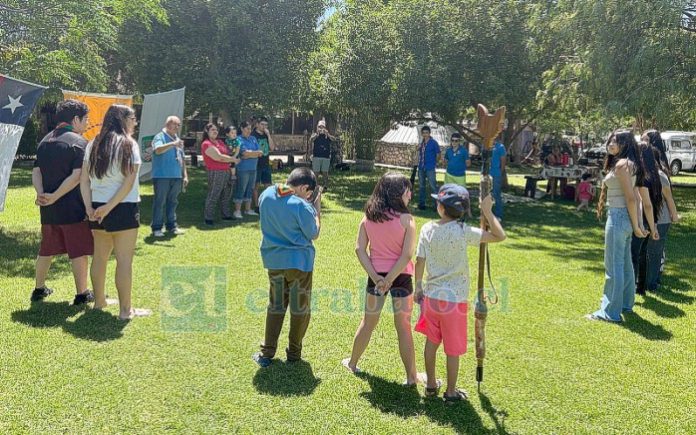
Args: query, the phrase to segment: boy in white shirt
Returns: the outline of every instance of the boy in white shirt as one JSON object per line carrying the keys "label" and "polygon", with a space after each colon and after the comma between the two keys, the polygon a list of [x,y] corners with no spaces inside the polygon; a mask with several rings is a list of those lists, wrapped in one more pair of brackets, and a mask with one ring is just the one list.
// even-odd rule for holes
{"label": "boy in white shirt", "polygon": [[[469,273],[467,253],[467,246],[504,241],[506,237],[504,230],[492,211],[492,200],[490,194],[481,201],[481,210],[489,225],[490,232],[469,226],[461,220],[469,208],[469,193],[462,185],[446,184],[440,188],[439,193],[433,196],[437,201],[437,211],[442,219],[425,224],[421,230],[416,254],[417,258],[415,269],[416,290],[414,296],[417,302],[421,303],[421,316],[415,329],[427,336],[424,354],[427,378],[426,397],[436,397],[439,393],[435,372],[435,365],[437,350],[442,342],[447,358],[447,389],[443,396],[447,404],[467,399],[466,392],[456,388],[459,366],[459,356],[467,352],[467,321],[469,286]],[[424,286],[423,277],[426,266],[428,275]]]}

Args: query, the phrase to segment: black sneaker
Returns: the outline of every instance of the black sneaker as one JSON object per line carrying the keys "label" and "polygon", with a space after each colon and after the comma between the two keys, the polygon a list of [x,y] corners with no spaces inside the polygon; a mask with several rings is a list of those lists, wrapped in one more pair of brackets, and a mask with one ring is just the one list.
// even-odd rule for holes
{"label": "black sneaker", "polygon": [[33,292],[32,291],[31,300],[33,302],[40,301],[47,297],[48,296],[53,293],[53,290],[45,286],[41,287],[43,288],[35,288]]}
{"label": "black sneaker", "polygon": [[75,306],[82,305],[88,303],[94,302],[94,295],[92,291],[88,290],[86,292],[79,294],[76,295],[73,301],[73,305]]}
{"label": "black sneaker", "polygon": [[208,226],[212,226],[214,225],[214,221],[212,220],[205,220],[205,225]]}

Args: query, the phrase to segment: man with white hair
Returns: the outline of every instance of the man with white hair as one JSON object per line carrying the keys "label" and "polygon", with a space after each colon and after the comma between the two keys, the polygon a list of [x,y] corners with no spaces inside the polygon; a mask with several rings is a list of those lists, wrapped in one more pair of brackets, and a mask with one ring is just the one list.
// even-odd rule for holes
{"label": "man with white hair", "polygon": [[153,151],[152,160],[152,174],[154,190],[152,221],[151,227],[153,237],[164,237],[163,228],[166,219],[166,229],[172,235],[180,235],[185,232],[177,227],[176,210],[178,203],[178,197],[184,187],[188,184],[188,180],[183,151],[184,143],[179,137],[178,133],[181,126],[181,120],[175,116],[169,116],[166,121],[164,129],[153,138],[152,147]]}

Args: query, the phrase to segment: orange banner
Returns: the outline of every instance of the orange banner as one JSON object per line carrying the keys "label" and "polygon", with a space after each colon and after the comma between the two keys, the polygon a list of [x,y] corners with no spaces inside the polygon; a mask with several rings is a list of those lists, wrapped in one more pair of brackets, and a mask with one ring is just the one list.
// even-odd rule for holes
{"label": "orange banner", "polygon": [[113,104],[119,104],[132,106],[132,96],[126,95],[112,95],[88,93],[69,91],[63,90],[63,95],[65,100],[69,99],[73,99],[84,102],[89,107],[89,127],[83,135],[87,140],[91,140],[95,138],[100,131],[104,116],[109,107]]}

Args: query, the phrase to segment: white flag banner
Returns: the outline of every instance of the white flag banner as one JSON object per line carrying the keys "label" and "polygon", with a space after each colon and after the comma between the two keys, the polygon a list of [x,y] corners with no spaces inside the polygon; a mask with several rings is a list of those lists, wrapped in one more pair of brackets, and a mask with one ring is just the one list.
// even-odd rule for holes
{"label": "white flag banner", "polygon": [[152,149],[151,144],[155,135],[163,129],[167,117],[172,116],[176,116],[183,120],[184,106],[185,88],[156,94],[150,94],[144,95],[143,107],[139,127],[139,135],[138,142],[140,145],[142,160],[143,161],[140,171],[140,181],[146,181],[151,179],[152,165]]}
{"label": "white flag banner", "polygon": [[24,131],[24,127],[36,104],[46,88],[33,84],[14,79],[0,74],[0,212],[4,211],[5,201],[12,167],[19,142]]}

